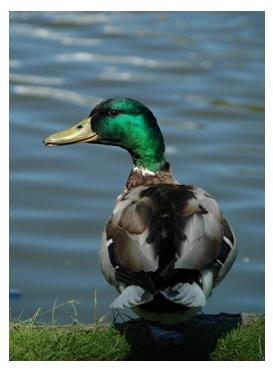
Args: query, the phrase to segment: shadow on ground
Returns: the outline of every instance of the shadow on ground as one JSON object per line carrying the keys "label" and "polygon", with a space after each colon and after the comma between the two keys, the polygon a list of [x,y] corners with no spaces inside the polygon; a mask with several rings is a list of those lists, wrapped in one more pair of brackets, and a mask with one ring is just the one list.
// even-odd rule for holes
{"label": "shadow on ground", "polygon": [[219,314],[217,315],[197,315],[192,319],[181,324],[173,326],[169,326],[141,320],[134,320],[123,323],[119,323],[114,325],[119,332],[124,335],[131,347],[127,360],[164,360],[168,361],[189,360],[197,361],[210,360],[210,355],[214,350],[219,339],[224,336],[233,329],[236,329],[242,322],[242,316],[239,314],[229,315],[231,314]]}

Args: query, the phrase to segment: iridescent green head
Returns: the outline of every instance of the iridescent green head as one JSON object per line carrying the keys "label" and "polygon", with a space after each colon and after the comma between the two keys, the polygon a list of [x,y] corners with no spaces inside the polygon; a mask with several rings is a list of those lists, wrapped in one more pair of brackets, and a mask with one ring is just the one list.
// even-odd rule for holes
{"label": "iridescent green head", "polygon": [[69,144],[79,142],[85,142],[119,146],[128,150],[132,157],[135,166],[142,167],[152,171],[157,171],[163,169],[167,166],[164,155],[165,148],[163,138],[155,117],[151,111],[143,104],[133,99],[122,97],[118,97],[105,100],[96,106],[91,112],[89,117],[67,130],[53,134],[46,138],[43,142],[48,146]]}

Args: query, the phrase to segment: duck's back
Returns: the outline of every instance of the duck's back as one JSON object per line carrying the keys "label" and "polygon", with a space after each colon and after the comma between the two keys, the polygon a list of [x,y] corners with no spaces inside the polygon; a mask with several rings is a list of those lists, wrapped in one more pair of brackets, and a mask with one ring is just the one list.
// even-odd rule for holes
{"label": "duck's back", "polygon": [[[101,268],[107,280],[121,292],[128,286],[136,286],[151,294],[146,294],[146,302],[151,302],[151,296],[162,296],[177,304],[187,302],[191,305],[199,304],[204,297],[195,298],[185,297],[185,291],[175,295],[172,289],[183,284],[204,288],[203,273],[209,270],[211,280],[209,289],[221,281],[235,259],[234,236],[216,201],[201,188],[185,185],[159,184],[151,186],[139,186],[133,189],[119,200],[106,227],[101,250]],[[136,297],[126,298],[137,301]]]}

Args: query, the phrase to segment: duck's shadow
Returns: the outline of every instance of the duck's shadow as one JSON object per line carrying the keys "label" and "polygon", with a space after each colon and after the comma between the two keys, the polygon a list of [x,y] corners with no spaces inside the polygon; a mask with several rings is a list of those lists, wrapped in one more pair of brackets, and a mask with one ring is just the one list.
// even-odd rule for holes
{"label": "duck's shadow", "polygon": [[159,324],[138,319],[128,321],[121,323],[114,323],[115,328],[124,335],[130,345],[131,350],[127,360],[154,360],[179,361],[183,360],[194,361],[210,360],[210,355],[215,348],[219,338],[224,336],[230,331],[240,325],[241,321],[241,314],[223,314],[209,315],[201,314],[197,315],[193,318],[178,325],[167,325]]}

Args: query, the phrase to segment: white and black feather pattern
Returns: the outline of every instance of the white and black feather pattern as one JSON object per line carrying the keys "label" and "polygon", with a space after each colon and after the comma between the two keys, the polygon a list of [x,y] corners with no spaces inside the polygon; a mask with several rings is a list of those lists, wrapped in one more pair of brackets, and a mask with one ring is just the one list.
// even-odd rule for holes
{"label": "white and black feather pattern", "polygon": [[160,292],[164,295],[163,296],[172,302],[185,306],[192,308],[193,307],[200,308],[206,306],[206,297],[203,291],[200,286],[196,283],[179,283]]}
{"label": "white and black feather pattern", "polygon": [[153,295],[145,290],[139,286],[133,285],[131,285],[126,287],[118,297],[114,300],[110,306],[112,308],[118,309],[131,308],[138,305],[144,304],[152,300],[153,299]]}

